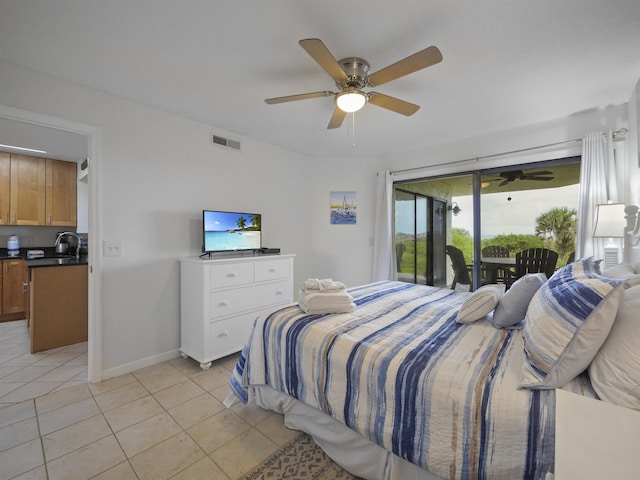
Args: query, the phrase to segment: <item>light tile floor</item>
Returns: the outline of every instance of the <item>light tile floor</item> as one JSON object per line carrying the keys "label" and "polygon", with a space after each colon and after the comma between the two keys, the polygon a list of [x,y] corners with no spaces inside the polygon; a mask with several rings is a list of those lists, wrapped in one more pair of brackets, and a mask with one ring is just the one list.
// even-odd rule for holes
{"label": "light tile floor", "polygon": [[0,407],[30,399],[71,386],[87,384],[87,342],[62,347],[32,354],[30,352],[30,340],[26,320],[0,323]]}
{"label": "light tile floor", "polygon": [[[27,383],[26,376],[15,382],[4,382],[5,377],[14,373],[2,369],[2,383],[25,383],[11,392],[38,381],[62,382],[46,394],[27,399],[14,396],[4,400],[10,392],[0,398],[0,479],[40,480],[106,479],[123,480],[132,479],[229,480],[238,479],[296,436],[297,432],[285,428],[282,415],[237,403],[228,410],[222,403],[229,393],[228,379],[238,356],[234,355],[215,362],[208,371],[202,371],[196,361],[178,358],[96,384],[79,383],[72,377],[66,380],[40,380],[41,376]],[[42,360],[19,366],[23,369]],[[0,338],[8,342],[5,330]]]}

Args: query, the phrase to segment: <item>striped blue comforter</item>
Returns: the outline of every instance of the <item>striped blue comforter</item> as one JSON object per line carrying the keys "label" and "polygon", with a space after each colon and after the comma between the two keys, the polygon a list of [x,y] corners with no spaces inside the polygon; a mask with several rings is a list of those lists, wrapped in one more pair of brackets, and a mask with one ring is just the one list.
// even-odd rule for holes
{"label": "striped blue comforter", "polygon": [[397,282],[379,282],[348,290],[358,307],[350,314],[307,315],[296,304],[266,313],[258,318],[251,338],[243,350],[231,380],[231,386],[238,397],[247,402],[251,385],[267,385],[321,410],[393,453],[444,478],[478,478],[497,479],[540,478],[553,469],[555,396],[553,391],[518,389],[523,351],[521,331],[496,329],[485,319],[470,325],[456,324],[455,319],[459,308],[469,294],[450,290]]}

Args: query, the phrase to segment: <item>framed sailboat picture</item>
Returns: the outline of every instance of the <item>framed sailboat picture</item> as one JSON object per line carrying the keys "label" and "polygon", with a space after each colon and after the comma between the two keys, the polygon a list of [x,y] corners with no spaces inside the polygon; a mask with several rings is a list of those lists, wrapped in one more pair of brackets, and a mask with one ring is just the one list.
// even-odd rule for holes
{"label": "framed sailboat picture", "polygon": [[335,225],[346,224],[356,224],[357,211],[356,192],[344,191],[334,191],[330,193],[330,223]]}

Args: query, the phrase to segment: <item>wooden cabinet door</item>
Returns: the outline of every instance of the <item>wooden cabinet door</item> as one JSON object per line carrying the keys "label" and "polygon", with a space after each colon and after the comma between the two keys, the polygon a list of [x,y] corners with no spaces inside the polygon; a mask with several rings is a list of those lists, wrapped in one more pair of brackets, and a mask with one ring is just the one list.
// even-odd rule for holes
{"label": "wooden cabinet door", "polygon": [[8,260],[2,260],[3,273],[2,278],[2,298],[3,314],[20,313],[25,312],[26,300],[25,288],[27,279],[25,274],[26,270],[24,260],[20,259],[10,259]]}
{"label": "wooden cabinet door", "polygon": [[11,178],[10,201],[10,225],[23,225],[40,226],[45,225],[45,174],[46,160],[42,158],[11,154]]}
{"label": "wooden cabinet door", "polygon": [[6,152],[0,152],[0,225],[8,225],[10,221],[10,187],[11,183],[10,168],[10,154]]}
{"label": "wooden cabinet door", "polygon": [[72,162],[46,159],[46,226],[75,226],[77,222],[77,210],[76,206],[77,200],[77,164]]}

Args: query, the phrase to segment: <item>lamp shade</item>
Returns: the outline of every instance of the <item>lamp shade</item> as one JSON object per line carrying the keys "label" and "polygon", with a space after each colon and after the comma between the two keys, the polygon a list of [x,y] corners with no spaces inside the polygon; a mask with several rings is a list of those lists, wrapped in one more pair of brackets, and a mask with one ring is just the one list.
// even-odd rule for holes
{"label": "lamp shade", "polygon": [[336,105],[343,111],[349,113],[357,111],[361,109],[365,105],[367,98],[365,94],[357,89],[347,90],[338,94],[336,97]]}
{"label": "lamp shade", "polygon": [[593,237],[616,238],[624,237],[624,232],[626,224],[625,217],[625,205],[621,203],[615,204],[603,204],[597,205],[597,209],[595,227]]}

